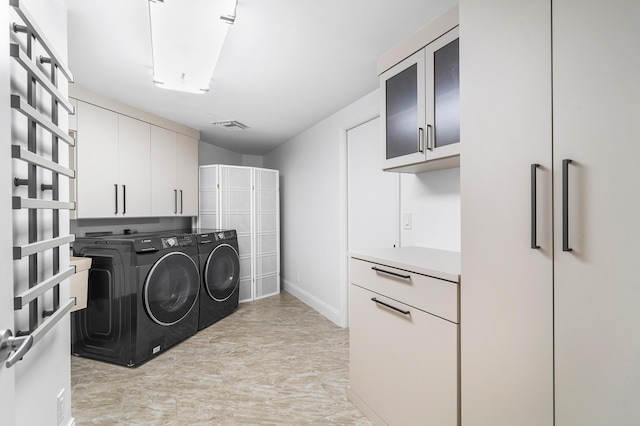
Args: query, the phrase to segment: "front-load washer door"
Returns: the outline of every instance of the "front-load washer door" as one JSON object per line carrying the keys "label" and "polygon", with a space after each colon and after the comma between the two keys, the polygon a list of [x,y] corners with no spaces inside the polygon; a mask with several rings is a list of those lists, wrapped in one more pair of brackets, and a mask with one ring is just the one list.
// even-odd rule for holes
{"label": "front-load washer door", "polygon": [[182,320],[196,304],[199,290],[199,274],[197,266],[191,257],[181,252],[171,252],[158,260],[152,267],[145,280],[143,292],[145,307],[152,320],[159,324],[167,326],[175,324]]}
{"label": "front-load washer door", "polygon": [[204,273],[204,282],[206,290],[209,296],[216,301],[222,302],[226,300],[231,296],[238,286],[239,280],[239,256],[237,251],[231,246],[227,244],[220,244],[210,254],[206,262]]}

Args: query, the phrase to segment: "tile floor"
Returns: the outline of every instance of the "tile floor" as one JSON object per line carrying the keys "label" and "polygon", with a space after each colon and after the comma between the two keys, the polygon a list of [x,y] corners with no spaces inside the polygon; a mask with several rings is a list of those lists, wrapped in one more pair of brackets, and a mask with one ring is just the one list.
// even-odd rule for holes
{"label": "tile floor", "polygon": [[236,312],[141,366],[132,369],[72,356],[72,414],[78,426],[89,424],[116,425],[365,425],[372,424],[345,398],[348,379],[348,329],[341,329],[291,295],[284,293],[241,305]]}

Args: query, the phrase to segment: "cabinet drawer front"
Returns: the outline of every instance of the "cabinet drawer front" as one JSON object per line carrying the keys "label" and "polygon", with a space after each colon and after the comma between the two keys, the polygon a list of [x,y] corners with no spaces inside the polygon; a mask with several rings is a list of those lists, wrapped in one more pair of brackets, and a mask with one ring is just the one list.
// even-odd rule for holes
{"label": "cabinet drawer front", "polygon": [[[354,285],[350,285],[350,390],[389,425],[426,425],[457,426],[457,340],[458,326],[454,324]],[[373,298],[410,313],[404,314],[374,302]]]}
{"label": "cabinet drawer front", "polygon": [[375,292],[446,319],[458,323],[458,284],[451,282],[358,259],[350,258],[350,282]]}

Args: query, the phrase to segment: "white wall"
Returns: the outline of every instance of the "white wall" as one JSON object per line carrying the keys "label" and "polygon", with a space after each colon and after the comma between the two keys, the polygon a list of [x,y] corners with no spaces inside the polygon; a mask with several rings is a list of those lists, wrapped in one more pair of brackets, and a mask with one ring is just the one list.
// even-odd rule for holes
{"label": "white wall", "polygon": [[[15,425],[57,425],[57,394],[64,389],[63,418],[60,424],[66,425],[72,422],[70,403],[70,331],[68,314],[32,348],[13,368],[15,375]],[[22,0],[39,26],[62,58],[67,58],[67,23],[66,8],[62,0]],[[1,218],[4,227],[13,227],[12,238],[7,234],[3,234],[3,254],[7,245],[21,245],[26,243],[27,221],[25,211],[14,211],[8,216],[3,208]],[[10,272],[3,279],[3,285],[13,281],[14,292],[22,292],[28,288],[28,260],[12,261],[2,256],[2,271],[14,271],[12,280]],[[11,117],[12,144],[25,145],[27,122],[25,117],[12,110]],[[25,96],[26,74],[14,61],[10,61],[11,83],[11,92]],[[6,145],[2,152],[2,164],[12,164],[8,174],[26,179],[26,165],[19,160],[8,161],[9,150]],[[51,238],[51,210],[39,211],[39,239]],[[41,280],[52,275],[50,251],[46,256],[39,256],[39,271]],[[27,307],[17,313],[14,332],[18,330],[28,330]],[[68,235],[68,212],[60,211],[60,236]],[[38,89],[39,111],[50,109],[50,98]],[[68,245],[60,247],[60,270],[68,268]],[[60,200],[68,199],[68,179],[60,176]],[[60,285],[61,304],[69,298],[68,279]],[[50,295],[39,298],[38,310],[51,309]],[[2,179],[2,205],[9,204],[5,188],[10,187],[10,180]],[[65,165],[68,154],[65,143],[59,143],[61,163]],[[24,34],[11,34],[11,40],[24,46],[26,38]],[[50,173],[40,172],[38,183],[51,183]],[[67,124],[67,114],[60,107],[60,127],[65,128]],[[26,197],[26,189],[22,187],[10,189],[11,194]],[[51,140],[50,134],[39,129],[38,140],[47,142]],[[50,154],[50,143],[45,143],[39,153],[47,158]],[[7,97],[1,104],[2,114],[7,114],[9,106]],[[60,76],[60,88],[63,93],[67,93],[66,79]],[[13,418],[3,417],[3,421],[13,424]],[[10,21],[19,19],[12,12],[9,17]],[[41,48],[36,47],[35,55],[43,54]]]}
{"label": "white wall", "polygon": [[[460,168],[451,169],[412,174],[401,174],[401,246],[418,246],[435,248],[460,252]],[[411,230],[404,230],[402,226],[402,216],[407,213],[411,214]]]}
{"label": "white wall", "polygon": [[250,155],[242,154],[220,147],[211,144],[203,141],[199,141],[198,148],[199,165],[206,165],[219,164],[254,167],[263,167],[263,156],[259,155]]}
{"label": "white wall", "polygon": [[346,130],[379,114],[377,90],[322,121],[264,156],[265,167],[280,170],[281,212],[281,276],[284,290],[290,292],[337,324],[346,325],[343,316],[345,300],[342,292],[346,279],[346,224],[345,215],[346,185]]}
{"label": "white wall", "polygon": [[244,166],[253,167],[257,167],[262,168],[264,163],[263,156],[259,155],[242,155],[242,165]]}
{"label": "white wall", "polygon": [[233,151],[213,145],[207,142],[199,141],[198,146],[198,164],[201,165],[219,164],[236,165],[243,165],[243,155]]}
{"label": "white wall", "polygon": [[[346,227],[346,130],[379,115],[379,92],[376,90],[317,124],[264,156],[265,167],[279,169],[281,178],[281,255],[283,288],[317,310],[338,325],[346,326],[348,322],[346,292],[347,282]],[[412,231],[402,231],[401,245],[418,245],[449,250],[460,250],[460,211],[459,168],[415,175],[403,175],[401,179],[401,206],[403,212],[412,212]]]}

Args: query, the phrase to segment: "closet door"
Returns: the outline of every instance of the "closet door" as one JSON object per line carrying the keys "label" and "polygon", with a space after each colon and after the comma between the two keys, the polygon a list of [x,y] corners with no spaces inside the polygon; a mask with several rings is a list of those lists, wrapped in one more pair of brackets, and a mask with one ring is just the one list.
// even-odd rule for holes
{"label": "closet door", "polygon": [[[640,115],[640,24],[640,2],[624,0],[604,2],[585,2],[578,0],[553,0],[553,69],[555,236],[555,362],[556,426],[617,426],[638,424],[640,417],[640,279],[640,166],[640,133],[637,122]],[[563,183],[568,191],[567,204],[563,206]],[[564,207],[568,207],[568,223],[563,217]],[[565,228],[568,232],[568,241],[562,241]],[[563,164],[568,175],[563,177]]]}
{"label": "closet door", "polygon": [[254,248],[252,242],[253,231],[252,226],[252,168],[248,167],[220,165],[220,225],[222,229],[233,229],[237,231],[239,250],[240,268],[239,301],[253,301],[252,280],[253,272],[252,257]]}
{"label": "closet door", "polygon": [[[553,311],[551,199],[551,53],[550,2],[539,0],[489,0],[460,2],[461,140],[461,231],[462,281],[461,288],[461,415],[463,425],[484,426],[549,426],[553,424]],[[532,215],[532,164],[540,164],[533,176],[537,191],[535,215]],[[536,219],[536,241],[532,249],[532,218]]]}
{"label": "closet door", "polygon": [[376,118],[359,125],[347,131],[347,234],[348,250],[353,251],[378,248],[392,248],[400,245],[400,234],[399,230],[400,216],[400,173],[381,171],[379,157],[380,118]]}

